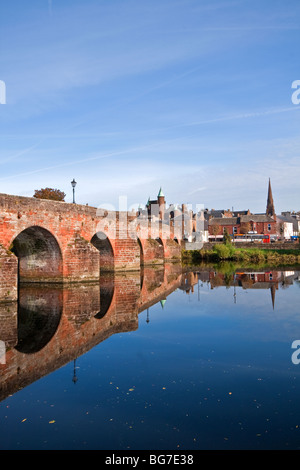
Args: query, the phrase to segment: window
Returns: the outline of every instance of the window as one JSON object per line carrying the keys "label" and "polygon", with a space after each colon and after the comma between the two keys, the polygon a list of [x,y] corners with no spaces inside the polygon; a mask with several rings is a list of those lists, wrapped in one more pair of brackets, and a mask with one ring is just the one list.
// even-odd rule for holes
{"label": "window", "polygon": [[271,224],[268,224],[268,231],[271,231]]}
{"label": "window", "polygon": [[237,227],[234,226],[233,229],[233,233],[236,234],[237,234]]}

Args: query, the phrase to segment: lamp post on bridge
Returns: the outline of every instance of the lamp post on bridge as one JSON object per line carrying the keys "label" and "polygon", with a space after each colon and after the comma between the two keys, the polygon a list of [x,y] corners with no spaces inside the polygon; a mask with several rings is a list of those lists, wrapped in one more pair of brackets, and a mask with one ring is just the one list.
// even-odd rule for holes
{"label": "lamp post on bridge", "polygon": [[73,190],[73,203],[75,203],[75,187],[77,183],[73,177],[73,181],[71,183]]}

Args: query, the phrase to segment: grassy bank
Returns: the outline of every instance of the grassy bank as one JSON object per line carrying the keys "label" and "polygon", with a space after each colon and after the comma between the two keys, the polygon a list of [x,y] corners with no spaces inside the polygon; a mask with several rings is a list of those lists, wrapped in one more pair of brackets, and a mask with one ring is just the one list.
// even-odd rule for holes
{"label": "grassy bank", "polygon": [[182,259],[183,263],[192,264],[198,264],[202,262],[217,262],[226,261],[239,262],[244,264],[277,266],[282,265],[287,265],[300,264],[300,250],[295,248],[291,249],[273,249],[243,248],[235,247],[230,244],[216,244],[211,250],[204,249],[191,251],[183,250],[182,255]]}

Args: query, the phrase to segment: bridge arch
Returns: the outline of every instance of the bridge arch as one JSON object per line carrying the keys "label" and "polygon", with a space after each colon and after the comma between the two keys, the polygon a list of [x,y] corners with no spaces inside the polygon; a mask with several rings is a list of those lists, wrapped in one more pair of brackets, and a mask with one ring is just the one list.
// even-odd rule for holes
{"label": "bridge arch", "polygon": [[140,238],[137,238],[137,242],[139,247],[140,259],[140,266],[143,266],[144,264],[144,249],[141,241]]}
{"label": "bridge arch", "polygon": [[100,271],[106,272],[110,272],[114,271],[115,267],[115,261],[114,250],[112,244],[107,236],[104,232],[98,232],[92,237],[91,241],[92,245],[99,251],[100,255]]}
{"label": "bridge arch", "polygon": [[159,264],[164,264],[164,246],[163,242],[160,237],[156,239],[152,238],[148,238],[142,239],[137,238],[137,244],[139,247],[140,263],[140,267]]}
{"label": "bridge arch", "polygon": [[58,242],[54,235],[48,229],[35,225],[25,229],[16,236],[12,242],[10,248],[13,253],[18,257],[18,273],[19,281],[34,282],[62,282],[63,276],[63,265],[62,252]]}

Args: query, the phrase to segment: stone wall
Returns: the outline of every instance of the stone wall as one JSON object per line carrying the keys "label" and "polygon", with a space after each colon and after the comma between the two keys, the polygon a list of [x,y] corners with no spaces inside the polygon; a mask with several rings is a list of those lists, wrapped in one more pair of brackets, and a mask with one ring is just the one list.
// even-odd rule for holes
{"label": "stone wall", "polygon": [[[274,250],[275,249],[283,250],[296,249],[300,249],[300,244],[296,242],[284,242],[282,243],[278,242],[266,244],[265,243],[245,242],[238,242],[232,244],[237,248],[253,248]],[[203,244],[203,249],[210,250],[212,249],[214,245],[222,243],[223,242],[209,242]]]}
{"label": "stone wall", "polygon": [[0,244],[0,302],[6,302],[13,301],[17,300],[18,290],[18,260],[15,255],[11,253],[7,250]]}

